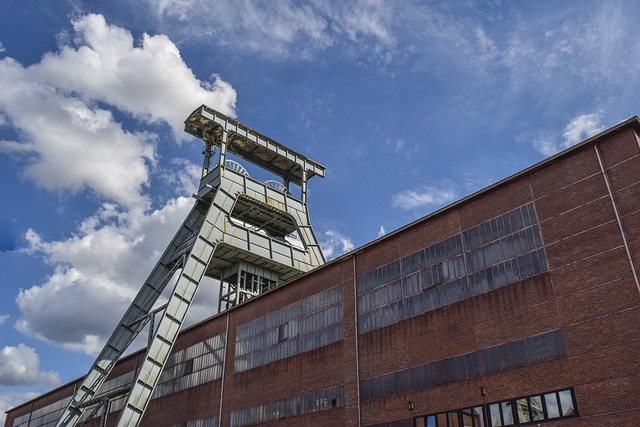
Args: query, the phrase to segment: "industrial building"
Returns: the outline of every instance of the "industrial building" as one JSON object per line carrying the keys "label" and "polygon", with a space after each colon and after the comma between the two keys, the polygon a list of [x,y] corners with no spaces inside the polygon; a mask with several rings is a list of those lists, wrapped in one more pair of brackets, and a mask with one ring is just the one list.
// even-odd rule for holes
{"label": "industrial building", "polygon": [[[294,278],[276,286],[262,279],[260,291],[242,298],[238,276],[266,278],[276,266],[263,264],[264,271],[250,270],[257,260],[245,258],[240,270],[225,262],[215,267],[213,277],[234,278],[221,295],[227,303],[219,314],[181,331],[167,354],[140,421],[141,426],[194,427],[274,425],[282,426],[473,427],[523,425],[576,426],[640,426],[640,302],[640,121],[636,116],[550,158],[327,263],[317,254]],[[129,406],[132,385],[149,361],[148,351],[142,350],[116,361],[99,390],[82,402],[71,400],[83,388],[83,377],[8,411],[6,427],[54,426],[72,406],[85,408],[77,425],[114,426]],[[279,217],[269,234],[282,243],[292,227]],[[306,172],[289,178],[301,184],[304,205]],[[299,234],[313,241],[311,228]],[[321,175],[325,169],[314,163],[314,174]],[[303,246],[313,253],[315,242]],[[242,213],[253,210],[244,204]]]}

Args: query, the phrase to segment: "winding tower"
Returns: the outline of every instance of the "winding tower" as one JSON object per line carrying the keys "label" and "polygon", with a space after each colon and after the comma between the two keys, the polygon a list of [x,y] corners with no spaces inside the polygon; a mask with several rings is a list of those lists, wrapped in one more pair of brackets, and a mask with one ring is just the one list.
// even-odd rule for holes
{"label": "winding tower", "polygon": [[[75,426],[87,408],[107,402],[114,393],[99,395],[100,388],[120,357],[140,332],[149,324],[149,342],[144,360],[131,387],[118,391],[129,394],[117,426],[138,426],[143,416],[199,285],[205,276],[217,279],[220,285],[219,312],[228,309],[324,263],[324,259],[316,236],[311,226],[307,209],[307,181],[314,176],[324,177],[324,166],[204,105],[195,110],[185,121],[185,131],[205,142],[202,176],[193,207],[146,280],[63,413],[56,426]],[[280,179],[262,181],[252,178],[240,164],[229,158],[230,154],[245,160],[274,175]],[[175,283],[167,303],[156,308],[156,303],[169,283]],[[296,184],[300,197],[291,194],[291,184]],[[214,162],[216,148],[218,163]]]}

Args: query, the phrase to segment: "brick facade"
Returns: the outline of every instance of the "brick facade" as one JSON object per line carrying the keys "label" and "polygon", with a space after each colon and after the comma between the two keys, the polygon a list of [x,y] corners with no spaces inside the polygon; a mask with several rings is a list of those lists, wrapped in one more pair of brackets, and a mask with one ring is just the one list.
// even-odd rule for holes
{"label": "brick facade", "polygon": [[[369,244],[260,297],[182,331],[174,349],[174,353],[222,333],[226,338],[225,362],[222,377],[152,400],[142,424],[146,426],[186,426],[197,420],[219,421],[221,426],[242,425],[242,415],[253,408],[264,421],[258,425],[306,426],[412,426],[416,417],[567,389],[574,391],[578,416],[544,423],[571,426],[604,426],[637,425],[640,417],[640,295],[637,276],[640,263],[640,123],[634,118],[550,159]],[[358,327],[358,282],[363,275],[532,203],[546,262],[538,273],[498,287],[359,334]],[[283,357],[259,367],[236,373],[236,332],[239,326],[300,301],[340,284],[342,339],[289,357]],[[480,354],[556,330],[563,338],[562,349],[550,356],[538,355],[535,363],[506,361],[500,372],[480,369],[462,380],[437,379],[432,386],[398,386],[402,393],[383,390],[383,397],[363,400],[361,386],[368,380],[425,366],[440,366],[465,355]],[[79,380],[10,410],[5,425],[9,427],[38,410],[71,395]],[[136,369],[144,355],[139,352],[120,361],[109,378],[114,378]],[[116,425],[117,411],[108,415],[107,426]],[[284,409],[274,413],[277,401]],[[97,427],[99,418],[87,422]]]}

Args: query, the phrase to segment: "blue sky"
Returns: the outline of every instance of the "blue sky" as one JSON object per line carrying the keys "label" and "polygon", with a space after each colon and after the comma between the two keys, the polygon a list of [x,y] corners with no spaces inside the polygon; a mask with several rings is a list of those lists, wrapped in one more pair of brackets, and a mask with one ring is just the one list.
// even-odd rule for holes
{"label": "blue sky", "polygon": [[[200,170],[202,143],[182,132],[182,122],[199,104],[206,104],[327,166],[327,177],[310,181],[309,201],[312,221],[328,259],[351,250],[639,113],[640,49],[637,26],[640,13],[634,1],[501,2],[349,1],[120,0],[108,2],[4,0],[0,5],[0,255],[0,411],[83,375],[192,204],[191,195]],[[216,284],[203,285],[187,321],[193,322],[214,314]]]}

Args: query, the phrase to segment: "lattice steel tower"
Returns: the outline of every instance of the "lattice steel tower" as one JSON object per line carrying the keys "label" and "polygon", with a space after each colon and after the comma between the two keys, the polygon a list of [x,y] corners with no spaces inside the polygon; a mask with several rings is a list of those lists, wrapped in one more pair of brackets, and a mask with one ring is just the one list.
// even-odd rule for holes
{"label": "lattice steel tower", "polygon": [[[204,105],[194,111],[185,121],[185,131],[205,141],[203,170],[195,204],[154,268],[96,360],[59,421],[57,426],[75,426],[85,409],[110,397],[98,394],[101,386],[122,354],[146,324],[150,324],[149,344],[144,362],[140,367],[119,420],[118,426],[137,426],[141,420],[199,285],[204,276],[216,278],[220,281],[219,311],[227,309],[325,262],[307,213],[307,181],[314,176],[324,177],[324,167],[308,158]],[[251,178],[240,164],[227,158],[230,153],[280,177],[281,181],[261,181]],[[154,309],[154,305],[173,277],[176,283],[167,303]],[[300,197],[294,197],[289,190],[292,183],[299,187]],[[219,148],[218,163],[212,166],[215,147]],[[160,319],[156,329],[153,324],[157,313]]]}

